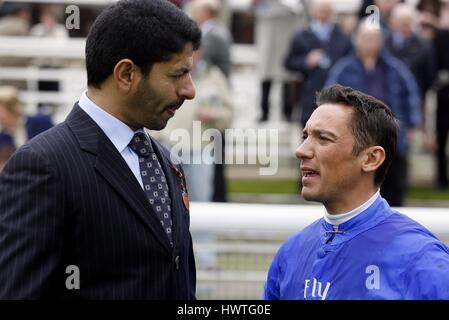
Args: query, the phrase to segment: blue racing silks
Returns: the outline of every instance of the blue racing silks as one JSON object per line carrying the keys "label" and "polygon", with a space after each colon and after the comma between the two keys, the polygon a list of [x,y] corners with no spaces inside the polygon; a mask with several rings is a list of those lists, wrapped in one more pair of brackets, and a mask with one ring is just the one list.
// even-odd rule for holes
{"label": "blue racing silks", "polygon": [[278,251],[270,267],[265,285],[264,299],[295,299],[317,300],[342,299],[359,300],[382,299],[411,299],[415,300],[428,299],[449,299],[449,248],[425,228],[410,218],[391,209],[386,201],[380,195],[373,204],[363,212],[338,226],[333,226],[321,218],[287,240]]}

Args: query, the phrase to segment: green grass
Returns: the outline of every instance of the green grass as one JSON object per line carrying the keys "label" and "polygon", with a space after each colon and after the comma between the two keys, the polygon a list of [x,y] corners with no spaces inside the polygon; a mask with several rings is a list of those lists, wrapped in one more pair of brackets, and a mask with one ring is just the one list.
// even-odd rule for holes
{"label": "green grass", "polygon": [[228,185],[228,189],[230,193],[243,193],[266,194],[299,194],[299,182],[291,180],[231,180]]}
{"label": "green grass", "polygon": [[436,200],[449,201],[449,190],[441,191],[434,188],[426,187],[413,187],[409,189],[406,195],[406,198],[410,199],[429,200]]}
{"label": "green grass", "polygon": [[[290,195],[299,193],[299,182],[292,180],[230,180],[228,189],[230,193],[239,193],[262,194],[281,194]],[[438,200],[449,201],[449,190],[440,191],[430,187],[411,187],[406,194],[406,199],[421,200]]]}

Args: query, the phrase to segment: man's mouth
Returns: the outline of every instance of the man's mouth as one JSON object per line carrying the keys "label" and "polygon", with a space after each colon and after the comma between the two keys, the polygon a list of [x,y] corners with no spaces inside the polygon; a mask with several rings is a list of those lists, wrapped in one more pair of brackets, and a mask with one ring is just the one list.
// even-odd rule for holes
{"label": "man's mouth", "polygon": [[309,178],[314,177],[319,175],[319,172],[310,168],[301,168],[301,170],[303,178]]}
{"label": "man's mouth", "polygon": [[173,104],[169,106],[164,109],[164,112],[167,112],[170,116],[174,116],[177,110],[180,108],[184,101],[180,101],[178,102]]}
{"label": "man's mouth", "polygon": [[170,116],[174,116],[176,112],[179,107],[168,107],[170,108],[166,108],[165,110]]}

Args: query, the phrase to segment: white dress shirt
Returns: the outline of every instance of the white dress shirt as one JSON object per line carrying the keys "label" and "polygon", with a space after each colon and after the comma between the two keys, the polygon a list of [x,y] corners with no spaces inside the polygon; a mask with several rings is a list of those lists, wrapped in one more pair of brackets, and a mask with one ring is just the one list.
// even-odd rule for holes
{"label": "white dress shirt", "polygon": [[[101,108],[92,101],[87,95],[85,90],[81,96],[78,103],[82,110],[84,110],[96,123],[106,135],[121,155],[133,173],[143,190],[143,182],[141,177],[138,156],[128,145],[133,137],[135,132],[130,127],[123,122]],[[136,132],[141,131],[148,135],[143,129],[136,130]]]}

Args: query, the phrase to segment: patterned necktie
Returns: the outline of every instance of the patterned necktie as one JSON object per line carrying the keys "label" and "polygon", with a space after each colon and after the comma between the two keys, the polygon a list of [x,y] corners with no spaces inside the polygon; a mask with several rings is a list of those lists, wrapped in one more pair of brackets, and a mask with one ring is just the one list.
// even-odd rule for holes
{"label": "patterned necktie", "polygon": [[160,164],[149,140],[144,132],[136,132],[129,144],[130,148],[139,156],[139,166],[145,193],[148,199],[161,223],[161,224],[169,239],[171,244],[173,243],[172,232],[171,204],[171,200],[169,196],[169,190],[166,178]]}

